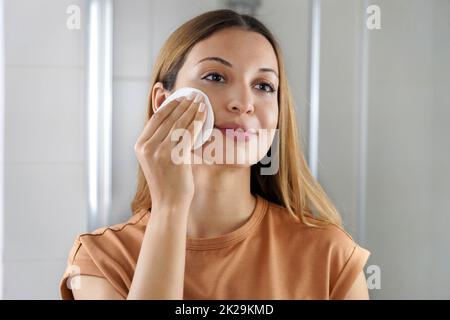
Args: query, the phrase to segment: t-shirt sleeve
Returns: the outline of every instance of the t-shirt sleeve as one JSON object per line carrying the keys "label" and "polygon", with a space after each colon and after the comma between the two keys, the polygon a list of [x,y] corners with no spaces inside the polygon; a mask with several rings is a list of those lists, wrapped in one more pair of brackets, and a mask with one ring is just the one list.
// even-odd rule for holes
{"label": "t-shirt sleeve", "polygon": [[356,243],[353,240],[347,233],[343,232],[338,238],[335,246],[332,251],[332,266],[333,270],[331,273],[330,299],[336,300],[345,299],[348,293],[358,276],[365,269],[363,269],[370,255],[369,251],[361,247]]}
{"label": "t-shirt sleeve", "polygon": [[61,297],[64,299],[73,299],[72,287],[79,284],[76,279],[70,279],[74,275],[88,275],[102,277],[124,298],[126,298],[131,284],[138,255],[140,248],[138,244],[141,238],[140,236],[143,231],[131,228],[119,227],[127,225],[123,224],[116,228],[101,228],[91,233],[83,234],[78,236],[70,252],[66,269],[61,280],[60,287]]}
{"label": "t-shirt sleeve", "polygon": [[99,269],[93,260],[88,253],[85,247],[81,242],[79,237],[77,237],[70,251],[67,261],[67,265],[62,277],[60,281],[60,295],[63,300],[72,300],[74,299],[72,291],[72,288],[77,288],[78,284],[76,279],[71,278],[72,276],[79,275],[89,275],[101,277],[104,277],[104,275]]}

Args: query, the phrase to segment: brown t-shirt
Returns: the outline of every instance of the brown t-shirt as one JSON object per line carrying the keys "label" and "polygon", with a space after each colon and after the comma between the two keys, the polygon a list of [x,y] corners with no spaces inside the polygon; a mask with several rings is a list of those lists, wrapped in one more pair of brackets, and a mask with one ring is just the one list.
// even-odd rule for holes
{"label": "brown t-shirt", "polygon": [[[320,228],[311,227],[296,221],[289,215],[287,209],[256,195],[256,206],[250,218],[236,230],[223,235],[211,238],[187,238],[184,286],[184,299],[344,299],[371,253],[358,245],[347,232],[340,228],[330,225]],[[100,229],[77,236],[68,257],[67,267],[60,282],[60,291],[62,299],[73,299],[69,277],[75,274],[91,275],[105,278],[120,295],[126,298],[131,285],[140,249],[150,212],[142,212],[131,217],[127,222]],[[308,216],[309,221],[322,222]]]}

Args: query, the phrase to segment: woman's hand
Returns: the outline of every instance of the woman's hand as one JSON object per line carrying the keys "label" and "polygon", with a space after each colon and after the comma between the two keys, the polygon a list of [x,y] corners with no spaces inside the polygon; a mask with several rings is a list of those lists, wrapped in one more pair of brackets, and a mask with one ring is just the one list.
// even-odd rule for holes
{"label": "woman's hand", "polygon": [[[191,151],[194,143],[206,118],[206,110],[202,97],[198,102],[194,102],[195,96],[190,99],[184,97],[182,101],[173,100],[166,106],[151,117],[145,126],[134,147],[137,158],[144,174],[150,191],[152,202],[152,206],[156,207],[163,206],[175,207],[180,205],[189,207],[194,195],[194,184],[191,164],[184,163],[176,164],[172,159],[172,149],[176,147],[180,143],[188,143],[182,139],[178,141],[172,141],[171,136],[175,129],[185,129],[189,131],[189,136],[191,141],[189,146]],[[203,103],[203,112],[198,111],[200,103]],[[201,121],[201,125],[193,126],[196,121]]]}

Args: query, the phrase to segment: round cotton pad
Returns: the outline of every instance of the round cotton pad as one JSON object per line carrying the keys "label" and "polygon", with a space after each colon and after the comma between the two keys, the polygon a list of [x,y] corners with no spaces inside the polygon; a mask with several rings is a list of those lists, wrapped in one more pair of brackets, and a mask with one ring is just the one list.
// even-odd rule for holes
{"label": "round cotton pad", "polygon": [[202,127],[202,131],[197,138],[193,146],[193,149],[196,149],[202,146],[211,136],[214,125],[214,116],[211,104],[209,100],[207,95],[202,91],[198,89],[191,87],[184,87],[177,90],[168,97],[161,105],[156,111],[154,110],[155,113],[158,112],[171,101],[179,97],[184,96],[188,97],[191,92],[197,92],[203,95],[203,100],[205,104],[207,114],[206,119]]}

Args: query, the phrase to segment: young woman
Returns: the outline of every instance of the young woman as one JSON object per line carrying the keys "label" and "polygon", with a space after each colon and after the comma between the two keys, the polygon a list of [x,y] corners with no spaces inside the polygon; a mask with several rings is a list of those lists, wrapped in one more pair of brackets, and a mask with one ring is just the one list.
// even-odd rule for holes
{"label": "young woman", "polygon": [[[133,216],[126,222],[79,235],[69,254],[68,265],[60,284],[61,297],[67,299],[368,299],[368,294],[363,269],[370,253],[356,244],[348,233],[342,228],[339,214],[309,170],[300,145],[293,101],[280,48],[270,31],[255,18],[228,10],[218,10],[204,13],[183,24],[167,40],[160,52],[153,71],[146,124],[134,147],[139,164],[137,192],[132,204]],[[173,101],[158,113],[153,113],[172,92],[183,87],[194,87],[206,93],[212,104],[217,135],[201,147],[205,150],[220,137],[235,142],[215,152],[246,154],[244,163],[226,163],[174,164],[171,151],[186,140],[170,139],[175,129],[186,129],[196,137],[194,122],[205,120],[205,110],[195,98]],[[260,133],[249,134],[247,139],[237,139],[224,128],[237,128],[279,131],[279,150],[272,150],[275,134],[262,146],[262,150],[246,149],[252,140],[261,138]],[[263,174],[261,159],[270,153],[272,158],[278,157],[279,167],[270,174]]]}

